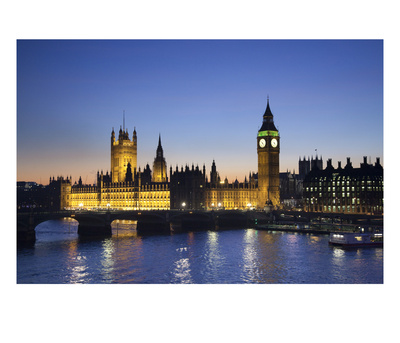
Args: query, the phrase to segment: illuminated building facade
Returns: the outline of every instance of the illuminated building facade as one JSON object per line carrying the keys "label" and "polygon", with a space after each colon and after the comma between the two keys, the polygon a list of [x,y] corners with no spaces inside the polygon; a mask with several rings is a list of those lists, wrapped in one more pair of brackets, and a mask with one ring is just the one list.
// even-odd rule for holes
{"label": "illuminated building facade", "polygon": [[206,209],[216,210],[217,209],[250,209],[257,208],[259,204],[258,199],[257,174],[254,173],[249,175],[249,180],[245,177],[244,183],[239,183],[237,179],[233,183],[229,183],[227,179],[221,180],[216,168],[215,161],[213,162],[210,174],[210,182],[206,183],[205,205]]}
{"label": "illuminated building facade", "polygon": [[261,127],[258,132],[257,139],[258,171],[258,207],[263,209],[265,205],[271,205],[274,207],[280,207],[279,166],[280,142],[280,138],[279,133],[274,124],[273,115],[270,109],[269,100],[267,102],[267,107],[263,116],[263,122]]}
{"label": "illuminated building facade", "polygon": [[380,159],[377,158],[375,165],[368,164],[365,156],[364,161],[359,168],[354,168],[348,157],[346,166],[342,169],[340,161],[336,170],[332,165],[332,161],[328,160],[327,167],[323,170],[316,167],[311,170],[306,176],[303,182],[303,190],[304,210],[312,212],[343,213],[370,214],[383,214],[383,169],[380,163]]}
{"label": "illuminated building facade", "polygon": [[[147,165],[143,172],[137,169],[137,134],[135,129],[133,133],[132,140],[130,140],[127,130],[120,128],[118,140],[115,140],[115,134],[113,129],[111,135],[111,173],[97,172],[97,183],[94,185],[83,185],[80,177],[78,184],[71,185],[71,179],[58,178],[60,192],[59,196],[61,209],[110,209],[137,210],[165,210],[170,209],[170,191],[166,176],[166,166],[160,138],[155,161],[155,169],[157,172],[157,176],[152,178],[149,165]],[[50,185],[54,182],[50,180]]]}
{"label": "illuminated building facade", "polygon": [[113,182],[109,181],[102,172],[98,177],[97,185],[81,185],[79,184],[71,186],[70,181],[65,181],[70,187],[64,187],[64,194],[62,193],[64,200],[61,204],[60,208],[75,209],[105,209],[136,210],[163,210],[170,209],[170,193],[169,184],[166,182],[157,183],[141,184],[140,174],[136,172],[135,181]]}
{"label": "illuminated building facade", "polygon": [[229,183],[227,179],[221,181],[217,171],[215,161],[213,161],[210,174],[210,181],[208,181],[204,164],[202,170],[197,166],[192,165],[191,169],[187,166],[179,170],[177,166],[175,172],[170,169],[171,205],[171,209],[217,210],[222,209],[232,210],[235,209],[250,209],[257,208],[258,202],[257,174],[249,175],[249,182],[246,177],[244,183],[239,183],[236,179],[234,183]]}
{"label": "illuminated building facade", "polygon": [[171,168],[171,208],[176,209],[188,208],[189,209],[203,209],[208,210],[229,209],[252,209],[254,208],[262,210],[267,206],[274,208],[280,208],[280,179],[279,168],[280,138],[279,133],[274,124],[273,115],[270,108],[268,98],[266,109],[263,116],[263,123],[257,135],[258,173],[249,174],[249,179],[241,183],[236,180],[230,184],[227,179],[221,180],[216,168],[215,161],[212,163],[209,182],[207,179],[205,169],[201,172],[197,166],[196,171],[192,165],[192,170],[187,166],[179,172],[177,167],[173,174]]}
{"label": "illuminated building facade", "polygon": [[129,135],[127,130],[120,128],[119,133],[118,140],[115,139],[115,134],[114,129],[112,130],[111,141],[111,164],[112,182],[121,182],[125,181],[128,164],[130,164],[132,170],[135,170],[137,167],[137,137],[136,130],[133,131],[132,140],[129,139]]}
{"label": "illuminated building facade", "polygon": [[161,136],[159,136],[159,140],[157,149],[156,153],[156,157],[153,164],[153,176],[152,181],[155,182],[167,182],[167,173],[166,175],[167,167],[166,162],[163,153],[163,149],[161,143]]}
{"label": "illuminated building facade", "polygon": [[170,167],[170,181],[167,176],[167,165],[165,160],[160,135],[152,170],[148,164],[142,172],[137,165],[137,132],[133,131],[132,140],[129,139],[128,131],[121,127],[119,131],[118,141],[113,128],[111,135],[111,172],[105,174],[98,172],[96,185],[83,185],[81,179],[72,186],[71,179],[60,180],[60,192],[59,196],[61,209],[110,209],[149,210],[188,209],[262,209],[266,206],[280,207],[279,168],[280,138],[274,123],[268,100],[267,105],[263,118],[263,123],[257,135],[258,173],[249,174],[249,178],[241,183],[237,181],[229,183],[227,179],[221,180],[216,169],[215,161],[212,163],[209,182],[206,176],[205,165],[201,170],[193,165],[191,169],[187,166],[179,171],[177,166],[175,172]]}

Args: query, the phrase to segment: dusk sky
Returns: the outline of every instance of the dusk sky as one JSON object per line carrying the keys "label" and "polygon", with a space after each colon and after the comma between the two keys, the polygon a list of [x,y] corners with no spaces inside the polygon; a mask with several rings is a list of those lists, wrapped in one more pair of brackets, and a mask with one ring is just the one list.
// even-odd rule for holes
{"label": "dusk sky", "polygon": [[[11,168],[3,168],[5,180],[12,179],[16,172],[18,181],[34,181],[47,185],[50,176],[72,176],[74,183],[81,175],[84,182],[93,183],[98,170],[110,170],[110,138],[112,128],[119,130],[125,112],[130,138],[135,126],[138,137],[138,163],[141,168],[153,162],[160,133],[167,165],[205,164],[208,177],[213,158],[221,177],[241,181],[252,171],[257,171],[256,137],[269,96],[271,109],[281,137],[280,170],[298,171],[298,157],[315,155],[315,148],[325,161],[332,157],[334,167],[349,156],[356,168],[365,156],[371,157],[372,164],[378,156],[385,169],[385,293],[381,285],[346,287],[339,297],[365,311],[371,311],[371,304],[364,301],[373,292],[382,294],[382,301],[372,305],[372,311],[383,313],[374,319],[381,332],[396,326],[386,307],[398,300],[398,255],[394,246],[399,240],[394,220],[397,190],[395,179],[397,155],[396,149],[399,67],[397,2],[372,3],[355,1],[322,2],[318,1],[249,1],[245,2],[219,1],[118,1],[111,2],[71,1],[67,3],[22,0],[5,4],[2,25],[2,62],[3,99],[7,106],[3,112],[3,147],[10,156]],[[66,287],[50,287],[19,290],[15,286],[16,244],[6,244],[3,250],[5,265],[6,308],[11,335],[25,335],[15,323],[25,322],[26,338],[32,341],[32,333],[45,322],[49,330],[42,330],[41,341],[54,341],[54,332],[58,330],[67,338],[75,339],[91,325],[95,328],[107,313],[126,313],[126,299],[134,299],[135,320],[137,324],[132,332],[132,316],[107,315],[108,323],[119,330],[90,330],[88,338],[100,342],[139,336],[139,341],[148,341],[160,332],[164,336],[200,342],[203,338],[216,341],[256,341],[266,337],[278,341],[294,339],[303,332],[313,342],[326,335],[326,323],[341,318],[352,324],[340,329],[348,336],[363,317],[343,312],[343,308],[326,306],[327,289],[319,287],[273,287],[274,296],[266,296],[270,288],[247,285],[243,287],[159,287],[141,288],[124,287],[105,302],[103,289],[88,287]],[[362,38],[379,40],[309,40],[147,41],[143,40],[87,41],[23,41],[38,38],[189,38],[296,38]],[[79,330],[66,330],[65,325],[72,317],[86,324]],[[5,242],[15,242],[15,222],[5,228]],[[3,197],[4,209],[14,214],[16,201]],[[385,54],[385,103],[383,99],[383,45]],[[383,155],[383,108],[385,104],[385,159]],[[6,183],[13,200],[16,196],[15,184]],[[315,313],[320,314],[311,330],[309,318],[315,319]],[[76,311],[77,298],[86,311]],[[329,287],[330,294],[337,295],[338,289]],[[160,330],[155,330],[152,317],[158,322]],[[177,332],[176,317],[180,320]]]}
{"label": "dusk sky", "polygon": [[222,178],[243,181],[250,171],[257,172],[256,138],[269,95],[270,107],[281,138],[280,163],[281,172],[288,170],[298,172],[298,157],[322,156],[325,168],[327,159],[331,158],[335,167],[340,160],[345,165],[346,157],[350,157],[354,167],[358,167],[365,155],[373,164],[378,156],[383,164],[383,40],[113,40],[109,41],[63,40],[18,40],[17,45],[17,180],[47,184],[50,176],[71,176],[74,183],[81,175],[83,182],[94,183],[97,170],[110,171],[110,139],[112,128],[117,132],[123,123],[123,110],[130,138],[135,127],[138,135],[138,164],[142,169],[148,162],[152,168],[160,133],[168,168],[193,163],[201,167],[205,164],[208,178],[213,159]]}

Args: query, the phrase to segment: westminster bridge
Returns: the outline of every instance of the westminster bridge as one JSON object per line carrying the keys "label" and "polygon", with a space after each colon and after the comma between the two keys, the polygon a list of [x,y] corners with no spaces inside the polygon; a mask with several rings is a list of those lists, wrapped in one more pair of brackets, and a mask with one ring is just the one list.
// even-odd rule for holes
{"label": "westminster bridge", "polygon": [[17,237],[20,242],[35,240],[35,229],[39,224],[49,220],[55,220],[65,218],[74,218],[78,223],[78,234],[81,236],[106,236],[112,234],[111,225],[114,220],[132,220],[137,222],[137,229],[138,233],[163,233],[173,231],[181,231],[187,228],[198,229],[218,229],[228,227],[241,227],[252,226],[256,219],[265,222],[271,219],[262,213],[254,211],[233,211],[225,210],[211,211],[169,210],[155,211],[124,210],[90,211],[80,210],[78,211],[31,212],[22,212],[17,213]]}
{"label": "westminster bridge", "polygon": [[99,211],[90,211],[81,210],[75,211],[33,212],[17,212],[17,236],[18,242],[35,242],[35,227],[44,221],[66,218],[74,218],[78,223],[78,234],[83,237],[108,236],[112,235],[111,223],[116,220],[132,220],[137,222],[137,232],[142,234],[165,233],[206,229],[218,230],[228,228],[248,228],[271,223],[280,224],[313,223],[318,225],[323,223],[360,224],[383,226],[383,216],[352,214],[301,212],[279,210],[267,213],[263,211],[223,210],[212,211],[196,210],[165,210],[159,211],[155,210],[149,211],[127,210],[119,211],[115,210]]}

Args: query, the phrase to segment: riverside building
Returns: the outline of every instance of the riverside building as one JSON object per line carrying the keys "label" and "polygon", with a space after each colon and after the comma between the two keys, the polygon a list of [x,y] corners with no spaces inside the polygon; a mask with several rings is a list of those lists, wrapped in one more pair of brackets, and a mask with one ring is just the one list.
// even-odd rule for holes
{"label": "riverside building", "polygon": [[305,211],[315,212],[338,213],[369,214],[383,214],[383,169],[380,163],[380,159],[377,157],[375,165],[367,164],[367,157],[364,157],[364,161],[360,164],[360,168],[354,168],[349,157],[345,167],[341,168],[341,161],[336,169],[332,166],[332,159],[327,160],[327,167],[324,169],[319,169],[316,165],[305,177],[303,183],[303,193],[304,207]]}
{"label": "riverside building", "polygon": [[212,210],[217,209],[259,209],[280,207],[279,165],[280,143],[280,136],[274,122],[268,99],[261,127],[256,136],[258,161],[258,173],[252,173],[241,183],[236,180],[231,183],[220,178],[214,160],[211,167],[210,180],[206,176],[205,166],[201,169],[187,166],[179,170],[177,165],[175,171],[170,166],[170,176],[168,181],[167,172],[167,164],[165,159],[160,136],[152,171],[148,163],[142,172],[137,165],[137,133],[135,128],[131,141],[127,130],[120,128],[117,141],[113,129],[111,135],[111,173],[97,172],[97,183],[93,185],[83,185],[81,178],[73,186],[70,178],[59,177],[55,180],[50,179],[50,187],[59,190],[55,193],[58,198],[61,209],[108,209],[141,210],[196,209]]}

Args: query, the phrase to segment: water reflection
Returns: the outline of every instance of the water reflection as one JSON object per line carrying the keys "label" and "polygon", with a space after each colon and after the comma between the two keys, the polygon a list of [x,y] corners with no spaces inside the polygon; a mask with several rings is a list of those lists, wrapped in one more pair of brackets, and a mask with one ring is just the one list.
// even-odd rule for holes
{"label": "water reflection", "polygon": [[137,226],[137,220],[123,220],[117,219],[112,222],[111,225],[112,230],[112,234],[119,237],[122,236],[137,236],[137,230],[136,232]]}
{"label": "water reflection", "polygon": [[69,263],[67,270],[69,271],[67,280],[65,280],[69,283],[87,283],[89,278],[89,274],[86,256],[83,255],[79,253],[78,253],[68,261]]}
{"label": "water reflection", "polygon": [[225,256],[221,252],[219,242],[220,233],[213,231],[207,231],[205,239],[206,239],[204,249],[204,258],[203,256],[204,266],[201,272],[205,280],[209,283],[217,283],[219,276],[227,272],[225,266]]}
{"label": "water reflection", "polygon": [[258,249],[260,276],[259,280],[256,282],[271,283],[277,283],[284,279],[287,271],[287,267],[285,264],[285,259],[286,249],[283,248],[283,236],[280,232],[273,233],[262,231],[259,232],[258,243],[259,247]]}
{"label": "water reflection", "polygon": [[192,281],[190,273],[191,272],[189,258],[182,258],[180,259],[174,263],[174,273],[173,271],[174,276],[173,283],[192,283]]}
{"label": "water reflection", "polygon": [[345,250],[341,248],[339,248],[333,247],[333,253],[334,261],[338,261],[343,262],[343,258],[345,254]]}
{"label": "water reflection", "polygon": [[[175,249],[175,260],[173,264],[172,273],[172,283],[193,283],[191,272],[189,255],[191,254],[190,246],[183,245]],[[189,244],[193,243],[193,231],[188,236],[188,240]]]}
{"label": "water reflection", "polygon": [[256,236],[257,232],[254,230],[247,229],[244,234],[244,239],[243,258],[242,277],[243,281],[247,282],[251,282],[259,280],[259,263],[258,250],[256,246],[256,241],[257,243]]}
{"label": "water reflection", "polygon": [[340,280],[341,280],[342,276],[342,271],[344,270],[345,266],[345,260],[346,262],[345,255],[345,250],[341,248],[336,247],[332,247],[332,267],[331,272],[334,277]]}
{"label": "water reflection", "polygon": [[321,236],[314,235],[310,235],[312,236],[309,236],[309,243],[312,244],[319,244],[321,241]]}
{"label": "water reflection", "polygon": [[90,274],[87,272],[87,268],[88,268],[84,262],[84,257],[83,259],[79,256],[78,255],[77,261],[81,261],[82,260],[82,262],[80,262],[76,263],[72,270],[71,277],[69,281],[69,283],[84,283],[88,282],[87,277]]}
{"label": "water reflection", "polygon": [[207,240],[206,244],[207,248],[206,252],[207,251],[205,258],[207,259],[208,264],[218,263],[221,257],[220,257],[218,240],[219,234],[216,232],[212,231],[208,231],[207,234]]}
{"label": "water reflection", "polygon": [[308,235],[261,231],[252,229],[192,232],[170,235],[138,236],[131,223],[121,221],[112,223],[118,225],[118,236],[113,226],[113,236],[97,240],[81,240],[73,230],[74,223],[66,221],[53,221],[44,223],[38,228],[36,245],[32,249],[18,249],[18,283],[219,283],[383,283],[383,249],[359,249],[347,250],[329,246],[327,236]]}
{"label": "water reflection", "polygon": [[101,261],[102,269],[102,276],[104,280],[109,280],[110,282],[113,278],[113,270],[115,262],[114,253],[115,250],[113,241],[111,239],[107,239],[102,242],[102,249],[103,249],[101,257],[102,257]]}
{"label": "water reflection", "polygon": [[112,272],[111,278],[112,282],[125,282],[129,283],[142,282],[145,280],[142,271],[146,266],[145,255],[143,248],[144,243],[142,237],[138,236],[131,236],[113,236],[110,240],[112,243],[113,248],[111,257],[114,262],[113,267],[110,271],[110,273]]}

